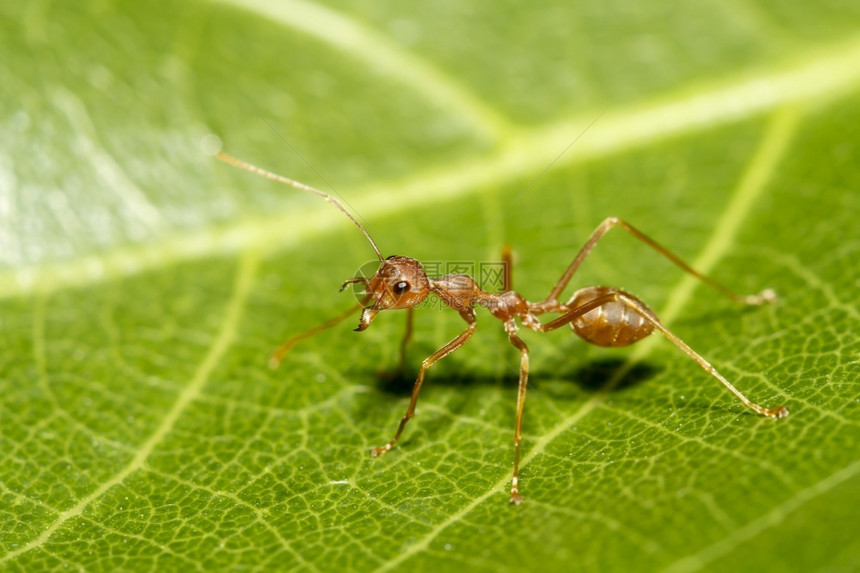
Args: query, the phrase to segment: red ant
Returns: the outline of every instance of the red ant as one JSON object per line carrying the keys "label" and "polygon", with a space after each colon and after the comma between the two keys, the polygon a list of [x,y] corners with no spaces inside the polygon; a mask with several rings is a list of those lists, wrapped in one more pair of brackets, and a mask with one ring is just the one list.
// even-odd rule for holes
{"label": "red ant", "polygon": [[[663,325],[652,310],[631,293],[610,286],[591,286],[577,290],[566,304],[557,299],[582,263],[602,237],[613,227],[619,227],[672,261],[683,270],[713,287],[732,300],[743,304],[758,305],[775,300],[776,294],[769,288],[756,295],[739,295],[693,269],[675,255],[623,220],[610,216],[598,226],[547,296],[540,302],[529,302],[511,288],[511,255],[508,247],[503,251],[504,274],[504,293],[490,293],[483,290],[471,276],[456,273],[431,279],[417,260],[402,256],[383,257],[372,237],[342,203],[329,194],[249,164],[219,151],[218,159],[236,167],[320,196],[343,212],[359,229],[369,242],[380,262],[379,268],[371,278],[355,277],[344,282],[340,290],[353,283],[364,286],[363,297],[358,306],[310,330],[289,339],[273,355],[270,365],[277,366],[286,353],[299,341],[340,322],[363,306],[357,331],[366,330],[380,311],[392,309],[408,309],[407,331],[401,346],[401,366],[406,344],[412,333],[412,310],[431,294],[435,295],[447,306],[457,311],[467,324],[466,329],[423,361],[413,388],[409,405],[392,440],[370,451],[374,457],[387,453],[398,441],[407,423],[413,416],[426,371],[436,362],[464,345],[474,333],[477,325],[475,307],[483,307],[502,322],[511,344],[518,349],[521,355],[514,436],[514,460],[510,502],[517,505],[523,500],[519,490],[519,465],[522,421],[529,368],[529,348],[517,334],[517,318],[524,327],[537,332],[548,332],[568,324],[579,337],[597,346],[618,347],[630,345],[658,330],[727,388],[744,404],[759,414],[775,419],[785,418],[790,413],[785,406],[768,409],[751,402],[709,363]],[[558,318],[542,324],[537,317],[547,313],[560,314]]]}

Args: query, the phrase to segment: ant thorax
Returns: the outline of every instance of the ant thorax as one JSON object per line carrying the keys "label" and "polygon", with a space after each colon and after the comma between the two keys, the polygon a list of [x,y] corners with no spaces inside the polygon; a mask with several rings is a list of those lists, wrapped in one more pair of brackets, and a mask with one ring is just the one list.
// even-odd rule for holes
{"label": "ant thorax", "polygon": [[475,299],[488,294],[480,288],[476,281],[470,276],[463,274],[451,274],[440,277],[431,279],[431,292],[439,297],[445,305],[455,310],[462,311],[474,307]]}

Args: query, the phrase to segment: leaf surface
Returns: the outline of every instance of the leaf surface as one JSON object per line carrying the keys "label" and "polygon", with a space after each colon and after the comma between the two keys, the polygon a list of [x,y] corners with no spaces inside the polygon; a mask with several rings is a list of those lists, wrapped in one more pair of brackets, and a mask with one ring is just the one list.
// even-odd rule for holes
{"label": "leaf surface", "polygon": [[[858,503],[858,317],[860,178],[860,42],[857,5],[841,2],[605,4],[437,3],[428,6],[223,0],[179,3],[6,3],[0,10],[0,82],[0,338],[0,565],[10,570],[462,570],[851,570],[860,566],[855,520]],[[229,168],[206,154],[218,137],[231,154],[339,195],[364,222],[384,253],[415,256],[433,273],[467,270],[488,281],[505,243],[515,248],[514,287],[531,300],[542,300],[599,221],[612,214],[628,220],[704,272],[741,293],[777,290],[777,304],[741,309],[619,230],[606,235],[569,287],[608,283],[638,294],[682,338],[758,404],[789,406],[792,416],[778,422],[755,416],[667,340],[655,336],[629,349],[591,348],[564,329],[543,335],[523,332],[532,354],[522,465],[523,506],[508,506],[518,356],[497,321],[481,311],[476,337],[430,370],[417,411],[397,448],[379,460],[367,452],[390,438],[404,411],[420,361],[462,329],[463,321],[437,303],[418,310],[405,373],[392,378],[405,317],[383,312],[366,332],[352,333],[353,319],[301,343],[274,372],[265,361],[281,341],[344,311],[354,300],[336,288],[375,256],[344,215],[318,199]]]}

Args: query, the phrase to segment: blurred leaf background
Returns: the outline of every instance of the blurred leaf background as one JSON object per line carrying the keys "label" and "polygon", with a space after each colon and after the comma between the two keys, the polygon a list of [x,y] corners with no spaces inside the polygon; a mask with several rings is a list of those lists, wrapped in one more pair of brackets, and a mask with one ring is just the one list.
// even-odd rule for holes
{"label": "blurred leaf background", "polygon": [[[7,570],[535,570],[857,570],[858,448],[858,309],[860,142],[860,8],[856,2],[542,2],[436,2],[431,4],[228,0],[217,2],[32,2],[0,5],[0,341],[0,565]],[[507,505],[518,357],[491,316],[481,314],[477,337],[431,370],[415,417],[396,450],[378,460],[367,451],[390,438],[403,412],[419,362],[463,327],[459,317],[436,307],[419,312],[405,374],[392,380],[378,374],[395,366],[404,317],[384,312],[365,333],[353,333],[351,320],[300,345],[277,371],[266,369],[266,357],[282,340],[346,309],[353,301],[336,288],[374,255],[344,216],[321,201],[220,164],[207,153],[220,140],[232,154],[342,196],[367,223],[385,254],[406,254],[432,265],[497,261],[503,243],[514,245],[516,289],[532,300],[543,298],[593,228],[607,215],[621,216],[741,293],[772,287],[782,296],[775,306],[739,309],[619,231],[603,240],[574,283],[617,285],[636,293],[755,402],[789,406],[792,416],[778,423],[754,416],[672,345],[656,338],[627,351],[591,348],[565,331],[523,335],[532,349],[532,381],[525,421],[522,507]]]}

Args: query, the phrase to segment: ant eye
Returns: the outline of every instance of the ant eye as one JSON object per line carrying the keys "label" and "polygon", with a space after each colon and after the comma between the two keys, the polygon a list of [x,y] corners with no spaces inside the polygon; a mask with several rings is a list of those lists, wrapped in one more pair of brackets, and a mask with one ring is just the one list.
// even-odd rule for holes
{"label": "ant eye", "polygon": [[405,281],[400,281],[394,285],[392,289],[395,295],[399,296],[402,295],[410,289],[409,283]]}

